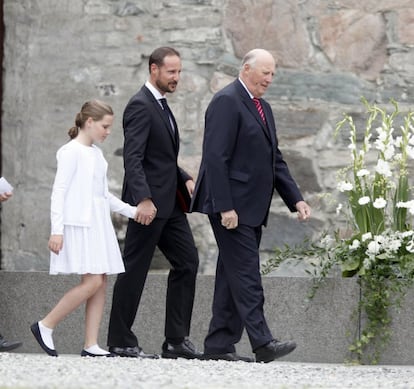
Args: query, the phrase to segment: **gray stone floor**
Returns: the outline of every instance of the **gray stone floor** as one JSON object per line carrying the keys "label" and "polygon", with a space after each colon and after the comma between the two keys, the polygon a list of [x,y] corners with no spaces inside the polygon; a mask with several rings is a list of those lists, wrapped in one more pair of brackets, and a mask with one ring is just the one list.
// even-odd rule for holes
{"label": "gray stone floor", "polygon": [[403,389],[414,388],[414,366],[366,366],[338,364],[321,364],[278,362],[262,364],[238,362],[171,360],[152,360],[117,358],[82,358],[76,355],[63,355],[55,358],[42,354],[0,353],[0,389],[47,389],[51,388],[68,389],[116,389],[120,388],[153,389],[260,389],[267,388],[283,389],[364,388],[382,388]]}

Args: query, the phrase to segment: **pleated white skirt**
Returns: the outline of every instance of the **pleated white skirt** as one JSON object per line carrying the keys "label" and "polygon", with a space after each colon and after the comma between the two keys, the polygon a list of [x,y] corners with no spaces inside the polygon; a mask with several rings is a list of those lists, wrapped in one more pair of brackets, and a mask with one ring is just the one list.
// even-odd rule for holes
{"label": "pleated white skirt", "polygon": [[50,274],[116,274],[124,272],[125,270],[118,242],[111,219],[109,205],[107,199],[100,197],[95,197],[93,202],[91,227],[85,227],[64,225],[63,249],[57,255],[51,252],[50,261]]}

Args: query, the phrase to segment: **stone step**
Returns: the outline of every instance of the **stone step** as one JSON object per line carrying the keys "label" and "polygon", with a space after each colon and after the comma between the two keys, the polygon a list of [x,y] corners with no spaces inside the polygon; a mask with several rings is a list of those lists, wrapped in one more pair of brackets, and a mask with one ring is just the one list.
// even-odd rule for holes
{"label": "stone step", "polygon": [[[349,358],[348,347],[350,339],[346,333],[357,334],[359,323],[351,320],[352,313],[358,304],[359,287],[355,278],[329,278],[311,301],[306,300],[312,284],[312,279],[303,277],[277,277],[265,276],[262,281],[265,292],[265,315],[274,336],[282,340],[294,339],[298,345],[297,350],[282,359],[294,362],[340,363]],[[7,339],[23,341],[23,346],[15,351],[23,353],[37,353],[41,352],[30,331],[30,324],[41,319],[56,303],[64,293],[79,282],[79,276],[74,275],[62,276],[53,276],[45,272],[10,272],[0,271],[0,305],[1,309],[0,324],[0,331]],[[165,302],[167,274],[149,273],[146,285],[133,329],[138,336],[140,344],[146,352],[160,353],[164,336]],[[382,364],[414,364],[414,338],[411,319],[414,311],[413,291],[409,290],[404,307],[399,313],[395,313],[393,327],[394,334],[390,344],[383,356]],[[208,330],[214,286],[214,276],[202,276],[198,277],[191,332],[191,339],[198,349],[203,350],[203,342]],[[56,348],[60,354],[79,354],[83,346],[84,316],[83,305],[66,318],[55,330],[54,338]],[[112,291],[115,276],[110,276],[105,310],[100,333],[100,346],[105,347]],[[253,355],[245,333],[236,350],[242,354]]]}

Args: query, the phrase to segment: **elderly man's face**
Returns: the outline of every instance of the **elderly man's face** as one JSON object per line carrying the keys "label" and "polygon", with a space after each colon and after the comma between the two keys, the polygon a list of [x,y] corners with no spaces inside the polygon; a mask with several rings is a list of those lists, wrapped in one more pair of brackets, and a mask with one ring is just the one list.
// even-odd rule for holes
{"label": "elderly man's face", "polygon": [[252,66],[248,64],[244,65],[243,73],[244,75],[243,80],[251,93],[256,97],[261,97],[266,91],[268,87],[272,82],[275,74],[275,61],[271,55],[264,55],[257,58],[256,63]]}

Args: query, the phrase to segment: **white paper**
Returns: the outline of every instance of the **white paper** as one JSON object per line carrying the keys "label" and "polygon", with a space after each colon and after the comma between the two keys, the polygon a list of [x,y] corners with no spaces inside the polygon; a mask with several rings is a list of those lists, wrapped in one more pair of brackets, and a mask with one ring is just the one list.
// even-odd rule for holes
{"label": "white paper", "polygon": [[9,183],[4,177],[1,177],[0,180],[0,194],[8,193],[13,191],[13,188]]}

